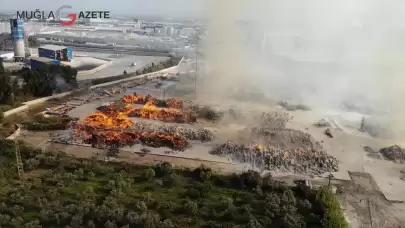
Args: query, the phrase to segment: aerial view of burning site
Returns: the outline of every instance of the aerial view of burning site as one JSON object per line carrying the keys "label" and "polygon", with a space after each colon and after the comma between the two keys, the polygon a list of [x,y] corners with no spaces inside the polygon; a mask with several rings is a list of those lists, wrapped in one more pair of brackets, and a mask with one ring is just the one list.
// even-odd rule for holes
{"label": "aerial view of burning site", "polygon": [[[405,133],[403,99],[405,93],[403,80],[404,64],[392,59],[403,59],[403,38],[395,38],[403,32],[403,28],[394,33],[395,28],[384,29],[382,25],[402,20],[395,20],[379,23],[367,19],[378,7],[363,15],[369,4],[356,8],[354,2],[349,11],[337,3],[295,3],[296,8],[274,1],[259,1],[255,4],[240,0],[208,1],[206,14],[211,18],[201,25],[189,26],[190,38],[185,38],[176,31],[183,26],[168,27],[154,23],[142,26],[160,33],[169,33],[178,38],[169,39],[168,43],[181,40],[181,45],[171,47],[164,56],[171,59],[158,64],[152,61],[147,68],[139,68],[138,57],[128,56],[139,52],[127,50],[124,44],[107,43],[101,47],[111,49],[105,56],[112,59],[105,67],[113,66],[123,73],[117,80],[109,80],[113,70],[99,73],[108,77],[108,83],[96,74],[93,80],[88,79],[85,72],[80,75],[82,79],[72,93],[56,98],[51,87],[50,97],[40,111],[15,124],[21,134],[16,138],[36,147],[51,151],[61,151],[76,158],[92,158],[111,166],[115,162],[149,165],[167,162],[183,169],[207,166],[220,173],[247,173],[253,170],[260,177],[278,178],[291,186],[304,179],[305,186],[326,186],[341,198],[350,221],[360,228],[405,227],[382,225],[385,218],[394,217],[392,224],[405,224]],[[261,198],[264,194],[258,183],[253,190]],[[235,211],[233,205],[226,200],[226,213]],[[90,51],[96,48],[79,47]],[[155,176],[155,170],[151,170],[150,176]],[[119,58],[125,51],[129,55]],[[148,38],[153,37],[148,29]],[[192,208],[199,208],[197,202]],[[377,217],[384,218],[376,222]],[[290,220],[287,215],[283,220]]]}

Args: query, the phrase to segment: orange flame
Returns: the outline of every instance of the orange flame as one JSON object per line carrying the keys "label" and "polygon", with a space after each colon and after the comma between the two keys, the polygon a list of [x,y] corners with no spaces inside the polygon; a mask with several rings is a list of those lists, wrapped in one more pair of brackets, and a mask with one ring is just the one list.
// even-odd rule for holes
{"label": "orange flame", "polygon": [[122,102],[132,104],[145,104],[149,103],[156,106],[161,107],[165,107],[178,109],[182,108],[183,104],[183,102],[179,99],[175,98],[171,98],[166,100],[157,99],[156,97],[149,95],[147,96],[139,95],[135,94],[129,95],[123,95],[125,96],[119,100]]}
{"label": "orange flame", "polygon": [[[158,108],[155,104],[161,101],[150,97],[131,95],[126,95],[120,100],[126,104],[123,108],[113,104],[104,107],[106,108],[102,111],[97,111],[90,114],[85,118],[83,122],[79,124],[75,124],[74,131],[74,135],[94,144],[94,140],[103,142],[106,145],[116,145],[123,146],[128,145],[130,146],[139,142],[145,145],[153,147],[161,147],[165,146],[177,150],[183,150],[190,145],[184,138],[171,134],[155,132],[137,132],[129,129],[134,123],[129,116],[133,115],[145,118],[166,121],[178,121],[184,119],[183,113],[178,109],[170,108]],[[129,104],[140,102],[145,104],[141,109],[135,109]],[[174,106],[181,104],[181,101],[174,99],[170,99],[169,103]]]}

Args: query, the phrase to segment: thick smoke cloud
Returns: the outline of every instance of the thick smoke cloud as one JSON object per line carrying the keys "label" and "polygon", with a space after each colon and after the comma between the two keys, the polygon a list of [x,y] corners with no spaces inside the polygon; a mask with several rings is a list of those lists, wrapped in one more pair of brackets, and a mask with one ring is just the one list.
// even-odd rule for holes
{"label": "thick smoke cloud", "polygon": [[402,103],[405,99],[405,15],[405,5],[399,1],[365,0],[354,1],[310,0],[306,1],[292,0],[277,1],[273,0],[222,0],[207,2],[206,8],[209,18],[207,38],[204,43],[208,65],[212,68],[212,72],[204,76],[199,92],[201,97],[225,100],[235,96],[235,92],[243,91],[261,93],[271,100],[289,99],[316,108],[336,110],[341,109],[348,109],[378,118],[385,122],[391,122],[397,132],[405,128],[400,118],[405,114]]}

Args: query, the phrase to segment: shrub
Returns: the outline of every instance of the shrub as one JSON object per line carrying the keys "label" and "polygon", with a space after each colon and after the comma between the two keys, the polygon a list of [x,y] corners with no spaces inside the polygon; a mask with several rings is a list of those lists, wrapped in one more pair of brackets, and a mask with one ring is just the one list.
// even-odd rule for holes
{"label": "shrub", "polygon": [[316,197],[317,201],[323,206],[323,222],[326,227],[341,228],[348,228],[348,225],[342,211],[339,201],[328,187],[323,187],[317,191]]}

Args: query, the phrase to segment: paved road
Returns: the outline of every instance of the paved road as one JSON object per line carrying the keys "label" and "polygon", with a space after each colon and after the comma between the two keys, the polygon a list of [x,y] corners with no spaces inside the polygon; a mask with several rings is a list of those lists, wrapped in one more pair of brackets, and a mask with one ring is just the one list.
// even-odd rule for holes
{"label": "paved road", "polygon": [[126,49],[122,47],[111,49],[113,48],[102,48],[82,47],[73,47],[73,51],[93,52],[107,53],[120,54],[134,55],[141,56],[163,56],[170,57],[170,53],[160,52],[154,52],[138,51],[127,49]]}

